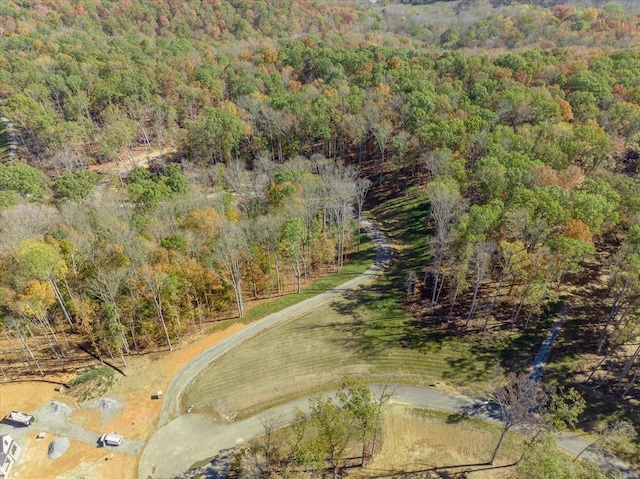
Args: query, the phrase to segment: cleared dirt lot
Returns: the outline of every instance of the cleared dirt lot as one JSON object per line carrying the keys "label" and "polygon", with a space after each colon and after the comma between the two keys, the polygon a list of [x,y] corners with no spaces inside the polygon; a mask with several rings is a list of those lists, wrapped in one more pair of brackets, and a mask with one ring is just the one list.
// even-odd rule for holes
{"label": "cleared dirt lot", "polygon": [[[163,357],[157,354],[129,358],[129,366],[125,371],[128,376],[119,378],[108,395],[121,405],[117,410],[105,411],[95,407],[84,407],[67,393],[55,391],[56,384],[37,381],[6,383],[0,383],[0,415],[5,416],[12,408],[31,413],[41,408],[46,409],[52,400],[68,405],[72,410],[64,420],[69,426],[76,426],[88,432],[90,437],[97,439],[103,432],[116,431],[125,436],[125,441],[146,441],[156,427],[162,401],[150,399],[154,391],[165,390],[173,376],[188,362],[203,351],[243,328],[239,323],[224,331],[198,338]],[[49,431],[44,416],[41,421],[36,416],[36,422],[28,428],[16,428],[7,424],[0,425],[0,433],[11,433],[23,449],[12,472],[12,478],[57,478],[128,479],[137,477],[137,465],[139,456],[120,452],[118,448],[97,448],[96,444],[78,441],[71,438],[71,446],[60,458],[52,460],[47,458],[47,447],[56,436],[50,431],[44,439],[35,439],[40,431]],[[52,380],[65,381],[70,378],[58,377]]]}

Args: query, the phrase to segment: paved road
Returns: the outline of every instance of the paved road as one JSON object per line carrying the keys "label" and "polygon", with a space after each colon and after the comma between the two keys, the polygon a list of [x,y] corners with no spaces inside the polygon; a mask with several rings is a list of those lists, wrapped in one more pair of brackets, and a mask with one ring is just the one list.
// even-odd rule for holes
{"label": "paved road", "polygon": [[554,342],[560,330],[566,319],[568,309],[568,305],[563,305],[559,315],[554,322],[538,353],[534,359],[531,372],[529,378],[539,383],[541,379],[546,360],[550,352]]}
{"label": "paved road", "polygon": [[[184,471],[210,463],[214,457],[224,458],[207,467],[207,478],[223,478],[235,448],[264,432],[264,425],[268,423],[277,428],[292,422],[296,406],[305,411],[308,406],[308,398],[302,398],[273,408],[250,418],[228,424],[222,424],[205,415],[193,413],[180,415],[179,400],[186,386],[205,368],[217,358],[263,331],[298,317],[335,297],[339,293],[363,283],[379,273],[390,262],[391,248],[383,234],[373,227],[370,222],[363,220],[363,226],[376,245],[377,253],[374,265],[362,275],[334,289],[265,318],[205,352],[188,364],[172,381],[165,395],[158,428],[146,445],[139,462],[138,475],[140,479],[160,479],[180,477],[188,477]],[[472,398],[430,388],[398,385],[391,387],[394,392],[391,402],[459,414],[463,414],[491,421],[500,422],[500,411],[482,398]],[[640,475],[628,465],[614,457],[594,451],[587,451],[582,457],[597,463],[604,469],[620,471],[625,478],[638,479]],[[572,434],[563,434],[556,439],[559,447],[575,455],[589,444],[588,440]],[[554,327],[541,349],[542,353],[534,371],[541,371],[541,367],[561,324],[560,320]]]}

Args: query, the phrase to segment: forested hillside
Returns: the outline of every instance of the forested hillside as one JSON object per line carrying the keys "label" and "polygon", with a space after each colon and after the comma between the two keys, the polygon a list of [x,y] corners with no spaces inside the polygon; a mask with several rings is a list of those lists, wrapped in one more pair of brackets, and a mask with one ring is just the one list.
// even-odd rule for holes
{"label": "forested hillside", "polygon": [[[2,371],[25,365],[33,374],[67,366],[65,334],[79,334],[93,351],[123,358],[132,351],[163,347],[212,318],[244,314],[244,300],[299,290],[309,274],[339,269],[356,240],[349,220],[351,205],[362,205],[371,184],[384,195],[405,195],[429,202],[429,262],[405,275],[410,299],[438,323],[472,335],[492,327],[527,328],[572,285],[580,284],[601,303],[597,313],[584,317],[589,352],[609,371],[604,386],[617,394],[636,395],[637,322],[640,303],[640,188],[636,178],[640,147],[640,63],[638,14],[612,2],[599,8],[490,5],[482,2],[462,2],[454,6],[391,6],[302,1],[90,1],[11,1],[0,4],[0,112],[14,124],[19,158],[0,164],[1,321],[7,342]],[[138,152],[169,155],[175,162],[133,169]],[[111,161],[122,174],[107,187],[94,166]],[[471,19],[473,5],[488,14]]]}

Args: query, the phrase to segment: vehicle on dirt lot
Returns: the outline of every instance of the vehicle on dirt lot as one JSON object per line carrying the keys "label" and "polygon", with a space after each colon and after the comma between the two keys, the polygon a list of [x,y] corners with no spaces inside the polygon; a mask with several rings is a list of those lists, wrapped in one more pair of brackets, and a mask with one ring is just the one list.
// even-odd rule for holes
{"label": "vehicle on dirt lot", "polygon": [[111,446],[118,446],[123,442],[123,437],[116,432],[113,432],[102,435],[100,439],[100,443],[104,446],[108,445]]}
{"label": "vehicle on dirt lot", "polygon": [[17,411],[12,411],[6,416],[6,420],[16,423],[28,426],[34,421],[34,416],[24,413]]}

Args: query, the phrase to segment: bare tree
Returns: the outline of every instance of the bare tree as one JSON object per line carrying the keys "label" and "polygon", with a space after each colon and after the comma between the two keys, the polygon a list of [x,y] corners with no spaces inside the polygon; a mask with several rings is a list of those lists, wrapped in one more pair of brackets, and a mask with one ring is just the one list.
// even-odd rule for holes
{"label": "bare tree", "polygon": [[44,377],[45,375],[32,350],[29,344],[27,334],[28,325],[26,323],[26,319],[23,317],[19,319],[13,316],[6,316],[3,321],[3,327],[7,340],[13,345],[17,356],[18,352],[17,349],[8,332],[11,329],[16,338],[17,337],[20,350],[24,355],[24,361],[31,367],[31,359],[37,368],[40,375]]}
{"label": "bare tree", "polygon": [[483,329],[486,330],[491,316],[494,310],[502,288],[505,282],[513,277],[525,267],[527,255],[524,245],[521,241],[501,241],[498,246],[497,261],[501,271],[494,295],[488,310],[485,314],[485,320]]}
{"label": "bare tree", "polygon": [[444,173],[446,167],[451,160],[451,152],[448,150],[442,150],[438,150],[430,151],[424,154],[421,158],[427,172],[433,180]]}
{"label": "bare tree", "polygon": [[[279,247],[280,239],[283,223],[283,218],[279,216],[262,216],[255,219],[253,224],[254,234],[257,241],[266,251],[267,255],[267,263],[270,270],[273,263],[273,272],[275,275],[275,283],[277,294],[282,293],[282,287],[280,275],[280,256]],[[269,295],[272,293],[270,289]]]}
{"label": "bare tree", "polygon": [[495,249],[495,243],[491,241],[480,241],[474,245],[474,255],[472,261],[475,267],[475,281],[474,292],[468,314],[466,319],[465,328],[467,328],[475,312],[477,304],[477,297],[480,286],[486,276],[487,270],[492,260]]}
{"label": "bare tree", "polygon": [[249,181],[249,174],[243,161],[237,160],[229,161],[224,170],[224,178],[236,194],[242,194],[246,192]]}
{"label": "bare tree", "polygon": [[242,287],[242,270],[246,256],[246,239],[241,227],[235,223],[229,223],[221,232],[213,249],[213,259],[215,263],[222,268],[222,279],[231,285],[235,294],[238,316],[242,317],[244,313]]}
{"label": "bare tree", "polygon": [[363,111],[368,130],[372,134],[380,152],[379,183],[381,185],[384,171],[385,159],[385,153],[388,147],[390,139],[393,133],[393,126],[387,117],[387,103],[378,101],[370,101],[365,104]]}
{"label": "bare tree", "polygon": [[493,464],[506,434],[510,430],[515,427],[523,428],[534,427],[543,423],[543,417],[542,413],[548,401],[546,394],[538,388],[538,382],[533,379],[526,373],[519,374],[509,373],[506,378],[506,383],[495,388],[491,396],[491,401],[497,404],[501,410],[503,425],[500,436],[489,463]]}
{"label": "bare tree", "polygon": [[121,315],[118,303],[118,298],[121,286],[127,273],[124,267],[117,268],[113,263],[105,267],[96,269],[91,277],[87,281],[87,287],[92,294],[106,305],[110,318],[107,320],[115,322],[115,327],[107,327],[118,339],[115,346],[125,367],[127,363],[124,357],[124,353],[130,354],[128,342],[125,333],[125,329],[121,321]]}
{"label": "bare tree", "polygon": [[362,215],[362,211],[366,197],[368,193],[372,183],[368,178],[357,178],[356,183],[356,202],[357,208],[358,230],[358,252],[360,248],[360,220]]}
{"label": "bare tree", "polygon": [[145,265],[138,269],[138,275],[146,287],[145,292],[150,295],[156,310],[157,317],[161,324],[170,350],[171,352],[173,349],[172,344],[165,320],[162,295],[163,282],[169,274],[159,265],[155,266]]}
{"label": "bare tree", "polygon": [[333,163],[326,163],[320,166],[319,170],[319,174],[322,180],[325,201],[329,212],[329,216],[336,229],[337,241],[336,266],[338,270],[342,267],[344,259],[344,248],[347,232],[346,227],[351,216],[351,207],[353,200],[357,198],[357,174],[354,168],[343,164],[339,162]]}
{"label": "bare tree", "polygon": [[[457,184],[441,181],[434,181],[428,186],[427,193],[430,200],[430,212],[435,228],[435,234],[432,241],[433,253],[433,258],[432,277],[433,275],[431,306],[434,307],[437,302],[437,293],[439,290],[442,265],[444,259],[452,242],[452,226],[465,208],[465,202],[459,191]],[[428,269],[426,270],[424,282],[426,283],[427,279]]]}
{"label": "bare tree", "polygon": [[58,221],[59,217],[57,211],[53,207],[31,203],[22,203],[0,213],[0,244],[14,244],[31,237],[44,234],[50,227]]}

